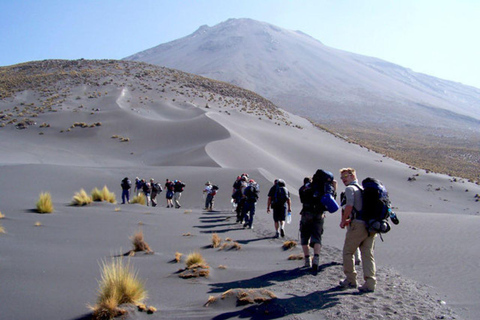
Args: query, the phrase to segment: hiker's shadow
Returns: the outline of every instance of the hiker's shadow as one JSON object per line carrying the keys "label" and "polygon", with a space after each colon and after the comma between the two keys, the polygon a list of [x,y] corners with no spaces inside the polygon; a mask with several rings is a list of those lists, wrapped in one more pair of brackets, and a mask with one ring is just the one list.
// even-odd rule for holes
{"label": "hiker's shadow", "polygon": [[276,298],[259,305],[253,305],[237,311],[223,313],[211,318],[215,320],[221,320],[233,318],[248,318],[257,320],[266,319],[276,319],[285,317],[294,314],[301,314],[312,311],[323,309],[327,309],[335,306],[340,303],[338,296],[352,294],[351,292],[345,291],[338,287],[335,287],[327,290],[313,292],[305,296],[294,296],[282,299]]}
{"label": "hiker's shadow", "polygon": [[270,240],[274,239],[270,236],[267,237],[257,238],[241,240],[237,240],[238,243],[243,244],[247,244],[251,242],[255,242],[265,240]]}
{"label": "hiker's shadow", "polygon": [[305,271],[299,268],[291,270],[282,270],[276,271],[269,273],[256,277],[249,279],[235,281],[222,283],[215,283],[211,285],[212,287],[209,292],[212,293],[224,292],[230,289],[239,288],[263,288],[268,287],[273,285],[277,282],[283,282],[292,280],[300,277],[305,275]]}
{"label": "hiker's shadow", "polygon": [[220,224],[215,224],[203,225],[199,225],[193,226],[194,228],[205,229],[209,229],[217,227],[222,227],[238,225],[237,223],[224,223]]}
{"label": "hiker's shadow", "polygon": [[242,227],[238,227],[236,228],[221,229],[215,230],[203,230],[199,232],[202,233],[208,233],[206,234],[215,233],[225,233],[233,231],[241,231],[245,229]]}
{"label": "hiker's shadow", "polygon": [[[285,282],[293,280],[301,277],[311,273],[310,269],[300,268],[288,270],[280,270],[269,273],[256,277],[249,279],[235,281],[222,283],[215,283],[211,285],[211,289],[208,293],[215,293],[224,292],[230,289],[243,288],[265,288],[274,285],[279,282]],[[315,275],[322,272],[324,270],[329,267],[339,265],[339,263],[332,261],[332,262],[320,265]]]}

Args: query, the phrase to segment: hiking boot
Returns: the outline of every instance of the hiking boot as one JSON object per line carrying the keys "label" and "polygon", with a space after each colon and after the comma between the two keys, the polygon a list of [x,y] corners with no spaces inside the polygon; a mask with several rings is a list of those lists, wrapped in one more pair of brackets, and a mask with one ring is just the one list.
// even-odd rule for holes
{"label": "hiking boot", "polygon": [[340,284],[340,287],[347,289],[353,289],[357,288],[357,284],[356,284],[349,282],[347,279],[343,279],[345,280],[340,281],[339,286]]}
{"label": "hiking boot", "polygon": [[310,256],[307,256],[303,259],[305,259],[304,267],[309,268],[311,268],[311,261]]}
{"label": "hiking boot", "polygon": [[280,229],[280,234],[283,239],[285,236],[285,234],[284,229]]}
{"label": "hiking boot", "polygon": [[312,269],[313,271],[317,271],[318,270],[319,262],[319,256],[317,255],[318,256],[314,256],[312,262]]}
{"label": "hiking boot", "polygon": [[274,238],[279,238],[279,232],[276,232]]}
{"label": "hiking boot", "polygon": [[359,287],[358,288],[358,289],[360,293],[370,293],[375,291],[375,290],[366,286],[366,284],[363,285]]}

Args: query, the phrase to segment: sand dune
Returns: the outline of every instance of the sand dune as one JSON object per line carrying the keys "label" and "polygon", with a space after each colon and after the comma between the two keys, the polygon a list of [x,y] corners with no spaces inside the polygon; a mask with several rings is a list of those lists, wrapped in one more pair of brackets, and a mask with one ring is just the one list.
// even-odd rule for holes
{"label": "sand dune", "polygon": [[[200,95],[208,96],[208,91],[181,98],[174,92],[140,91],[142,87],[110,86],[72,86],[64,101],[54,108],[58,111],[37,114],[35,125],[19,131],[12,123],[0,128],[0,174],[2,181],[0,196],[0,210],[6,217],[0,221],[8,233],[0,235],[1,317],[20,319],[82,319],[88,316],[87,304],[94,304],[102,259],[131,250],[130,236],[140,228],[155,253],[131,258],[149,292],[149,303],[161,311],[147,318],[176,319],[284,318],[313,319],[348,319],[355,315],[364,318],[371,312],[373,318],[433,318],[437,317],[474,319],[480,309],[477,271],[480,259],[478,247],[479,205],[474,196],[480,192],[480,186],[459,179],[418,170],[340,139],[313,127],[304,119],[284,112],[286,122],[226,105],[224,97],[206,102]],[[330,169],[337,177],[340,167],[355,166],[360,177],[373,176],[385,181],[401,221],[385,238],[385,242],[377,241],[376,254],[379,270],[379,290],[373,295],[359,295],[352,291],[337,291],[336,286],[341,276],[341,248],[345,231],[338,228],[339,214],[328,215],[319,275],[315,276],[300,268],[303,262],[286,260],[290,254],[300,254],[300,248],[289,251],[282,250],[282,240],[273,240],[273,220],[266,212],[266,194],[274,178],[284,178],[293,194],[294,221],[287,228],[287,239],[297,239],[299,203],[296,193],[304,176],[312,175],[317,168]],[[120,198],[120,182],[123,176],[149,178],[162,182],[167,178],[183,180],[187,186],[181,200],[182,209],[166,209],[162,192],[159,207],[97,203],[84,207],[69,206],[73,194],[83,188],[87,191],[106,185]],[[236,175],[247,171],[261,186],[254,231],[246,230],[235,223],[230,204],[231,186]],[[275,293],[278,299],[260,306],[238,306],[234,300],[203,307],[210,295],[219,295],[232,288],[266,288]],[[183,265],[172,263],[176,251],[186,254],[196,250],[203,254],[210,266],[210,277],[191,280],[180,279],[176,273]],[[23,91],[0,101],[0,111],[39,102],[35,93]],[[207,179],[221,186],[215,204],[216,212],[203,212],[202,189]],[[55,208],[54,214],[38,214],[32,211],[41,191],[51,192]],[[242,250],[218,250],[209,247],[214,231],[224,240],[228,237],[242,245]],[[67,130],[74,122],[101,123],[101,126]],[[109,93],[93,99],[85,97],[93,91]],[[142,319],[148,316],[137,312],[131,317]],[[50,128],[39,128],[44,121],[50,124]],[[155,88],[154,81],[145,80]],[[129,138],[121,143],[119,137]],[[446,300],[446,306],[437,301]]]}

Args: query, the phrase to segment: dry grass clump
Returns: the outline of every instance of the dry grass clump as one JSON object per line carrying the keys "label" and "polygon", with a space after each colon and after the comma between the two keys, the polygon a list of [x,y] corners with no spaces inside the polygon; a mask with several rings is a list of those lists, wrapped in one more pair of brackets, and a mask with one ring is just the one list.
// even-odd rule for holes
{"label": "dry grass clump", "polygon": [[0,219],[6,218],[5,217],[5,215],[0,212]]}
{"label": "dry grass clump", "polygon": [[220,246],[219,250],[241,250],[242,248],[241,244],[240,244],[237,242],[231,242],[231,241],[229,242],[224,244]]}
{"label": "dry grass clump", "polygon": [[0,224],[0,234],[6,233],[5,232],[5,231],[4,227]]}
{"label": "dry grass clump", "polygon": [[292,240],[289,240],[284,242],[282,248],[285,250],[287,250],[295,248],[297,246],[297,242]]}
{"label": "dry grass clump", "polygon": [[37,227],[43,226],[41,225],[43,224],[39,221],[35,222],[34,226]]}
{"label": "dry grass clump", "polygon": [[189,254],[188,254],[185,262],[188,269],[194,265],[205,265],[206,263],[202,255],[198,252],[194,252]]}
{"label": "dry grass clump", "polygon": [[146,205],[146,198],[144,194],[140,194],[135,196],[134,196],[132,200],[130,202],[131,204],[135,204],[137,203],[142,205]]}
{"label": "dry grass clump", "polygon": [[84,189],[81,189],[80,191],[74,194],[71,205],[78,206],[84,206],[89,204],[93,201],[91,197],[88,195]]}
{"label": "dry grass clump", "polygon": [[135,254],[135,252],[140,252],[144,251],[144,252],[149,254],[153,253],[153,252],[146,241],[144,239],[143,231],[139,230],[141,231],[136,232],[132,237],[130,237],[131,240],[133,245],[133,249],[129,252],[130,257],[131,256]]}
{"label": "dry grass clump", "polygon": [[204,305],[204,307],[208,307],[208,306],[213,303],[218,299],[214,296],[209,296],[208,300],[207,301]]}
{"label": "dry grass clump", "polygon": [[144,282],[138,279],[137,273],[129,263],[125,264],[122,259],[114,258],[109,262],[103,261],[101,269],[102,274],[99,283],[98,295],[96,305],[92,307],[93,313],[93,319],[111,319],[118,316],[126,314],[126,310],[119,307],[124,304],[139,304],[148,296],[144,286]]}
{"label": "dry grass clump", "polygon": [[55,210],[54,209],[50,193],[40,193],[39,198],[39,199],[36,204],[36,208],[38,213],[51,213]]}
{"label": "dry grass clump", "polygon": [[288,259],[289,260],[303,260],[303,255],[301,254],[293,254],[289,256]]}
{"label": "dry grass clump", "polygon": [[262,303],[276,298],[275,294],[269,290],[263,289],[230,289],[225,292],[221,295],[221,299],[225,299],[230,297],[234,297],[237,299],[237,303],[240,305],[259,303]]}
{"label": "dry grass clump", "polygon": [[114,193],[109,191],[109,190],[106,185],[105,185],[102,190],[97,189],[99,188],[94,188],[91,192],[91,197],[93,201],[97,201],[101,202],[102,201],[106,201],[110,203],[116,203],[116,197]]}
{"label": "dry grass clump", "polygon": [[212,236],[212,247],[214,248],[218,248],[220,245],[222,240],[218,235],[217,233],[213,233]]}
{"label": "dry grass clump", "polygon": [[174,260],[177,262],[175,263],[179,263],[180,262],[183,255],[182,253],[177,252],[176,251],[175,256]]}

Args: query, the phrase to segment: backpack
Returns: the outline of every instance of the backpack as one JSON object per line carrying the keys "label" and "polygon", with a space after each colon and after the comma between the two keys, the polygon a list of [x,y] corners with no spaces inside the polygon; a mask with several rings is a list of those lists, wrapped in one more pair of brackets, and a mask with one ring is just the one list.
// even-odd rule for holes
{"label": "backpack", "polygon": [[[313,189],[313,202],[314,208],[316,212],[323,212],[327,210],[327,208],[325,204],[327,199],[331,204],[331,201],[335,202],[336,194],[335,189],[333,184],[334,178],[333,174],[331,172],[319,169],[318,169],[312,178],[311,188]],[[329,212],[334,212],[338,209],[338,205],[333,208],[329,208]],[[322,198],[325,200],[322,202]],[[327,197],[323,196],[327,195]]]}
{"label": "backpack", "polygon": [[163,190],[160,184],[156,183],[155,182],[152,186],[152,189],[156,191],[158,193],[162,192]]}
{"label": "backpack", "polygon": [[131,183],[129,179],[128,178],[124,178],[122,181],[121,185],[122,189],[126,189],[127,190],[131,188]]}
{"label": "backpack", "polygon": [[257,202],[258,197],[259,199],[258,193],[258,189],[254,186],[250,185],[245,188],[244,194],[246,198],[247,202]]}
{"label": "backpack", "polygon": [[288,191],[284,185],[283,186],[279,183],[276,187],[273,200],[273,205],[277,206],[275,207],[280,207],[284,206],[288,199]]}
{"label": "backpack", "polygon": [[363,206],[361,212],[356,213],[360,219],[366,222],[368,232],[380,233],[380,234],[389,232],[391,228],[388,219],[392,216],[391,220],[396,224],[399,222],[395,215],[391,210],[389,196],[385,187],[381,181],[374,178],[368,177],[361,182],[363,187],[362,194]]}

